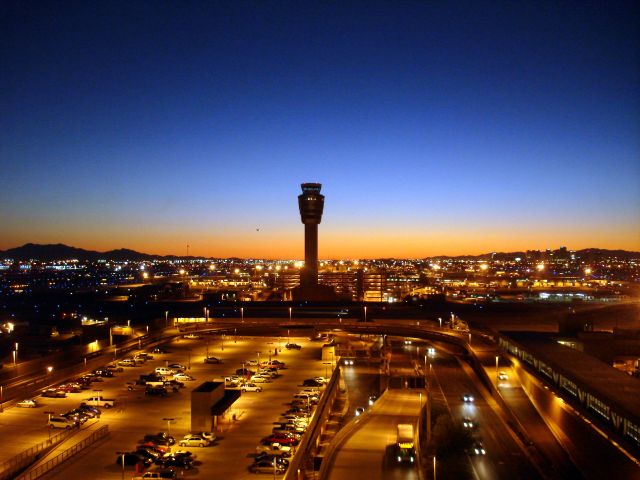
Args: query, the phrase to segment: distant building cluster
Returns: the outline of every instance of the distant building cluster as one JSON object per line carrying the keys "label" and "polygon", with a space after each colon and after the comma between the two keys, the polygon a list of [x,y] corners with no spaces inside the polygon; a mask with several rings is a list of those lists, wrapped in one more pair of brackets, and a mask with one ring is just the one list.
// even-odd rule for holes
{"label": "distant building cluster", "polygon": [[[422,299],[437,295],[460,302],[569,300],[629,296],[635,296],[640,283],[640,259],[628,254],[621,255],[587,251],[575,252],[561,248],[553,251],[529,251],[518,254],[492,254],[479,257],[442,257],[414,260],[385,259],[371,260],[320,260],[318,267],[318,283],[332,287],[344,301],[385,302],[399,302],[414,298]],[[186,259],[139,261],[114,261],[110,260],[86,261],[15,261],[8,259],[0,261],[0,298],[53,290],[64,291],[97,291],[117,298],[132,295],[121,287],[157,286],[148,290],[150,301],[182,297],[194,292],[220,292],[221,298],[236,301],[291,301],[291,292],[299,285],[305,262],[294,260],[231,259]]]}

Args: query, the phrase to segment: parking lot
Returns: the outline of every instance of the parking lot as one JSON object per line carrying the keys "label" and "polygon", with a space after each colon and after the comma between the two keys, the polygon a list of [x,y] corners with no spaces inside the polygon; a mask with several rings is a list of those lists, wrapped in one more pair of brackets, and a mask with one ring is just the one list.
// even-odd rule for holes
{"label": "parking lot", "polygon": [[[18,453],[47,438],[49,434],[46,412],[61,413],[78,406],[82,400],[96,394],[117,400],[113,409],[103,409],[100,420],[89,420],[65,445],[70,446],[85,437],[91,431],[105,424],[109,426],[110,434],[49,474],[48,478],[56,479],[77,478],[104,479],[122,478],[122,467],[116,464],[116,452],[132,451],[145,434],[168,431],[178,440],[190,431],[190,391],[204,381],[216,379],[232,374],[248,360],[266,360],[273,358],[286,363],[287,368],[281,371],[282,375],[268,383],[261,384],[263,392],[244,392],[219,422],[216,440],[212,446],[202,448],[188,447],[196,457],[195,468],[184,471],[184,477],[213,478],[213,475],[234,478],[254,477],[248,470],[260,439],[268,435],[276,422],[306,378],[325,375],[327,366],[321,362],[321,343],[312,342],[305,338],[291,338],[292,342],[302,345],[302,350],[289,350],[282,348],[288,339],[277,337],[224,337],[206,335],[197,339],[179,339],[166,345],[168,353],[156,355],[142,366],[124,367],[124,371],[104,380],[79,393],[68,393],[66,398],[37,398],[38,408],[8,408],[0,417],[0,434],[5,438],[13,438],[10,447],[4,449],[4,458]],[[163,397],[145,396],[144,386],[137,386],[132,390],[127,389],[139,376],[171,363],[181,363],[188,367],[187,373],[195,377],[195,381],[185,382],[185,388]],[[207,353],[223,360],[223,364],[210,364],[203,362]],[[126,466],[124,478],[130,478],[134,473],[134,467]]]}

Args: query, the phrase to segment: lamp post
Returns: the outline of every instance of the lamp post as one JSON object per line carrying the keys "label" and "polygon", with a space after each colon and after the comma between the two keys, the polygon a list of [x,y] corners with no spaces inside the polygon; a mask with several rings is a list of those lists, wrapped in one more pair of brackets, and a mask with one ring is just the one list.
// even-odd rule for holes
{"label": "lamp post", "polygon": [[121,451],[117,451],[116,453],[117,455],[121,455],[122,476],[122,480],[124,480],[125,470],[125,454],[128,452]]}
{"label": "lamp post", "polygon": [[364,306],[364,321],[366,324],[367,320],[367,306]]}
{"label": "lamp post", "polygon": [[496,364],[496,377],[498,380],[499,376],[499,371],[498,373],[499,365],[499,356],[497,355],[495,356]]}
{"label": "lamp post", "polygon": [[439,325],[441,329],[442,327],[442,318],[440,317],[438,319],[439,321]]}
{"label": "lamp post", "polygon": [[17,366],[18,352],[19,343],[17,342],[15,342],[15,348],[14,361],[14,365]]}
{"label": "lamp post", "polygon": [[0,385],[0,412],[3,412],[3,387],[4,386]]}
{"label": "lamp post", "polygon": [[290,307],[288,308],[289,312],[289,321],[291,324],[292,320],[292,307]]}
{"label": "lamp post", "polygon": [[244,323],[244,308],[242,307],[240,308],[241,314],[241,323]]}
{"label": "lamp post", "polygon": [[168,317],[169,311],[167,311],[169,310],[165,311],[165,328],[168,328]]}
{"label": "lamp post", "polygon": [[433,461],[433,480],[436,480],[436,457],[434,454]]}
{"label": "lamp post", "polygon": [[162,420],[167,422],[167,427],[168,435],[172,434],[171,433],[170,428],[171,422],[172,422],[176,419],[174,418],[162,418],[164,419]]}

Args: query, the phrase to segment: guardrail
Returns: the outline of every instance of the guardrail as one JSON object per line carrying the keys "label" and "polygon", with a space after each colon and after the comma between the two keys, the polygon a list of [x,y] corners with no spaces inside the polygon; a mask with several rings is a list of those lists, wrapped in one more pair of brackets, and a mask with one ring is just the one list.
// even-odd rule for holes
{"label": "guardrail", "polygon": [[37,444],[7,460],[2,462],[0,465],[0,480],[6,480],[15,478],[16,473],[27,467],[35,461],[40,453],[60,443],[74,432],[66,430],[55,435],[48,439]]}
{"label": "guardrail", "polygon": [[108,425],[106,425],[101,427],[83,440],[63,452],[50,460],[29,470],[29,471],[24,474],[17,477],[16,480],[34,480],[42,476],[50,471],[54,468],[62,463],[70,457],[108,435]]}
{"label": "guardrail", "polygon": [[331,413],[331,408],[339,390],[339,381],[341,373],[339,365],[334,370],[330,380],[315,411],[314,417],[305,434],[304,437],[291,461],[284,480],[299,480],[304,478],[304,471],[311,457],[317,449],[326,421]]}

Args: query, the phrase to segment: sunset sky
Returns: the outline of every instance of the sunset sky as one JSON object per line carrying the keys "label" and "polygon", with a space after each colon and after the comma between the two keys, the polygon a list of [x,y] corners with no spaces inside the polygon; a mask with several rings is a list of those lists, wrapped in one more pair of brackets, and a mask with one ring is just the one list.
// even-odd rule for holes
{"label": "sunset sky", "polygon": [[27,243],[61,243],[99,251],[124,247],[155,254],[186,254],[221,257],[303,258],[303,229],[296,204],[301,182],[322,182],[326,210],[319,230],[320,258],[422,257],[530,249],[599,247],[640,250],[640,3],[631,1],[591,2],[236,1],[0,2],[0,212],[0,250]]}

